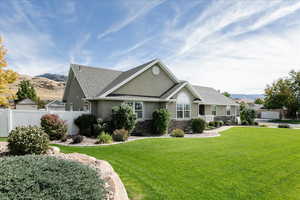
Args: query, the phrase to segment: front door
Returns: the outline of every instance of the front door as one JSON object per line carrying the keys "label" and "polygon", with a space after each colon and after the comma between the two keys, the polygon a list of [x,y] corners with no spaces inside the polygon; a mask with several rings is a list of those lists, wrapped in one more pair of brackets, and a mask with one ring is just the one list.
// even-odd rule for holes
{"label": "front door", "polygon": [[200,105],[199,103],[199,115],[204,116],[205,114],[205,105]]}

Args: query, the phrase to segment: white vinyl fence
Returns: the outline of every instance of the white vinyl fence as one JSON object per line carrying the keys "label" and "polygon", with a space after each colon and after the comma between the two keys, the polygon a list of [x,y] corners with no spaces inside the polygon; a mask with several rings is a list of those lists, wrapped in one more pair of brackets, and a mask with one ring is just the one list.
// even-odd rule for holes
{"label": "white vinyl fence", "polygon": [[262,111],[261,114],[261,118],[264,119],[280,119],[280,112],[278,111]]}
{"label": "white vinyl fence", "polygon": [[7,137],[9,132],[9,131],[18,126],[37,125],[39,126],[41,117],[46,114],[54,114],[58,115],[61,119],[65,120],[67,125],[68,125],[68,134],[76,134],[78,130],[77,126],[74,123],[74,119],[83,114],[88,114],[88,112],[82,111],[48,111],[26,110],[12,110],[8,109],[2,110],[0,108],[0,137]]}

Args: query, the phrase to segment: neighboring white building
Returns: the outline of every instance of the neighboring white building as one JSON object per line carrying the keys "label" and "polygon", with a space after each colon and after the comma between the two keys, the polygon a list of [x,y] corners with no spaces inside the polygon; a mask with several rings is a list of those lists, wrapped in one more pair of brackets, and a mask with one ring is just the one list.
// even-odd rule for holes
{"label": "neighboring white building", "polygon": [[46,110],[51,111],[51,110],[54,111],[65,111],[65,103],[62,103],[64,102],[57,100],[53,100],[55,101],[52,101],[46,105],[45,106]]}
{"label": "neighboring white building", "polygon": [[27,99],[22,100],[17,102],[16,107],[17,110],[38,110],[38,106],[36,102],[32,100],[27,98]]}

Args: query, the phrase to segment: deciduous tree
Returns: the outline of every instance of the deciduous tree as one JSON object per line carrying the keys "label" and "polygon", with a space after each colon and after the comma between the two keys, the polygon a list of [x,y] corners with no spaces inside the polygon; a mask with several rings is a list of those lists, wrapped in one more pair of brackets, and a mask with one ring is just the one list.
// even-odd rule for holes
{"label": "deciduous tree", "polygon": [[8,100],[12,97],[12,94],[10,90],[9,89],[8,84],[10,84],[16,81],[18,77],[18,74],[12,70],[6,69],[7,65],[6,56],[7,51],[4,46],[2,38],[0,36],[0,106],[8,106],[9,104]]}

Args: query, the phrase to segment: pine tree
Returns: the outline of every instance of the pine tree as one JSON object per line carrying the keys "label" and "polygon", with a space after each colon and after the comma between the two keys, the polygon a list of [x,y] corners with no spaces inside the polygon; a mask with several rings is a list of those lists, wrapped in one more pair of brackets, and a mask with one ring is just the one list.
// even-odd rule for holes
{"label": "pine tree", "polygon": [[5,106],[5,107],[9,105],[8,99],[12,97],[12,94],[8,87],[8,84],[10,84],[16,81],[18,77],[18,75],[17,73],[10,70],[5,69],[7,66],[6,58],[5,58],[7,51],[2,43],[3,41],[1,37],[0,38],[0,108],[1,106]]}
{"label": "pine tree", "polygon": [[22,100],[27,98],[33,100],[33,101],[37,101],[37,97],[36,92],[33,86],[30,82],[29,80],[22,80],[19,85],[18,92],[17,90],[16,96],[18,101]]}

